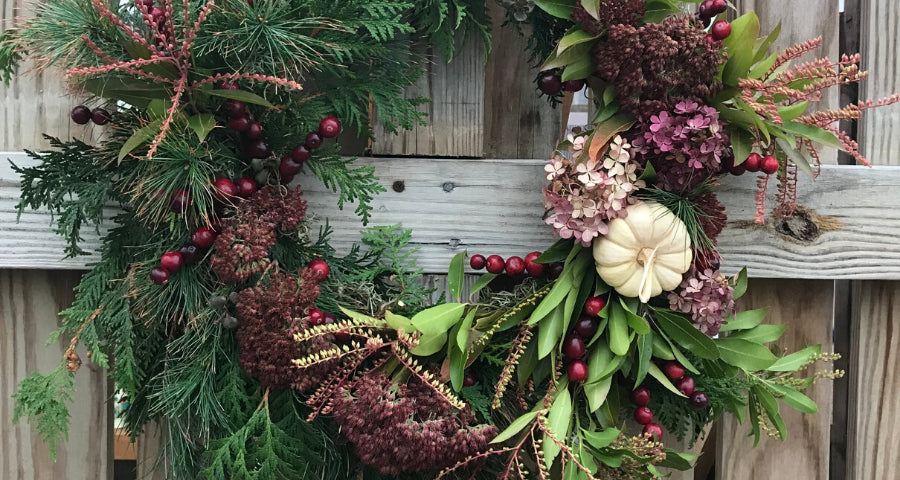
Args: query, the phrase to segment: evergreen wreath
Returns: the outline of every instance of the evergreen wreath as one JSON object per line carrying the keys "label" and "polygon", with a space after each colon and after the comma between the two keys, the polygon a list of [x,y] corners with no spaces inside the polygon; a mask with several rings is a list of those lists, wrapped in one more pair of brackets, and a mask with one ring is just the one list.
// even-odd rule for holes
{"label": "evergreen wreath", "polygon": [[[815,363],[838,358],[815,345],[787,354],[775,346],[785,327],[762,324],[766,310],[736,311],[734,301],[746,292],[746,270],[729,279],[720,272],[716,240],[727,219],[714,193],[721,175],[761,171],[758,220],[765,216],[764,191],[771,174],[780,182],[777,215],[790,216],[796,207],[796,170],[816,172],[818,144],[842,147],[858,156],[852,140],[832,127],[836,120],[859,118],[863,109],[897,102],[898,97],[827,112],[805,113],[825,88],[862,79],[857,57],[789,64],[817,46],[816,40],[769,55],[776,33],[758,40],[760,24],[752,12],[728,24],[725,0],[705,0],[695,16],[683,16],[676,0],[508,0],[511,22],[534,20],[529,49],[547,58],[537,86],[564,106],[586,83],[598,107],[589,129],[575,131],[558,145],[546,168],[545,220],[562,239],[545,251],[510,257],[471,255],[470,268],[488,270],[467,293],[462,288],[466,253],[452,258],[448,279],[452,300],[430,306],[409,248],[410,233],[399,226],[371,227],[362,233],[362,245],[340,258],[330,246],[327,226],[314,235],[295,176],[305,169],[339,194],[339,206],[353,201],[364,224],[379,186],[371,169],[354,167],[331,141],[343,128],[370,135],[370,107],[388,130],[421,123],[420,100],[401,95],[422,71],[416,42],[428,42],[448,60],[461,32],[489,38],[484,4],[476,0],[379,1],[289,0],[139,1],[111,8],[99,0],[59,0],[40,7],[35,17],[0,37],[0,76],[9,80],[23,56],[65,67],[71,87],[94,96],[70,113],[75,123],[109,124],[108,135],[96,145],[50,138],[51,150],[29,153],[39,165],[15,168],[22,178],[21,208],[50,208],[70,256],[80,255],[81,228],[111,223],[97,262],[83,278],[55,336],[72,335],[70,346],[56,371],[29,375],[19,386],[15,415],[28,418],[53,451],[66,434],[79,342],[130,398],[124,427],[134,437],[152,420],[164,420],[169,433],[164,459],[171,478],[382,478],[575,479],[656,477],[660,467],[688,469],[693,456],[665,447],[663,437],[698,439],[706,425],[728,412],[749,421],[753,435],[786,436],[778,401],[809,414],[817,407],[801,390],[841,371],[802,372]],[[111,204],[122,212],[105,218]]]}

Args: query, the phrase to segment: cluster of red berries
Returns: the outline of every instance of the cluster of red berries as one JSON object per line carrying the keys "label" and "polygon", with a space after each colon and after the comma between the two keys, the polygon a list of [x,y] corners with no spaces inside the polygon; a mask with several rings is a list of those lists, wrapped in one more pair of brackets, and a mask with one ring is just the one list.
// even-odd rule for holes
{"label": "cluster of red berries", "polygon": [[538,86],[541,92],[549,96],[554,96],[559,95],[562,91],[575,92],[582,90],[585,85],[585,79],[563,81],[560,75],[554,71],[546,71],[541,73],[537,80]]}
{"label": "cluster of red berries", "polygon": [[599,322],[597,318],[606,305],[606,301],[602,297],[593,296],[586,299],[583,309],[583,313],[574,325],[571,333],[564,338],[562,346],[563,353],[570,362],[567,368],[567,375],[571,381],[584,382],[588,377],[588,367],[583,358],[586,352],[586,343],[594,337],[599,327]]}
{"label": "cluster of red berries", "polygon": [[[726,0],[705,0],[700,5],[697,14],[694,16],[706,26],[708,26],[713,18],[727,10],[727,4]],[[719,20],[712,24],[712,27],[707,37],[711,41],[721,41],[727,38],[731,32],[731,26],[726,20]]]}
{"label": "cluster of red berries", "polygon": [[97,125],[104,125],[108,123],[111,118],[110,112],[102,108],[96,108],[92,111],[87,107],[83,105],[78,105],[71,110],[70,115],[71,119],[77,124],[84,125],[92,121]]}
{"label": "cluster of red berries", "polygon": [[541,252],[535,251],[526,255],[524,259],[518,256],[512,256],[505,260],[500,255],[491,255],[487,257],[479,254],[470,256],[470,267],[474,270],[481,270],[486,268],[487,272],[494,274],[500,274],[505,272],[509,275],[515,277],[521,276],[527,271],[530,276],[537,278],[545,273],[549,273],[551,278],[555,279],[562,273],[563,265],[561,262],[546,264],[536,262],[536,259],[540,257]]}
{"label": "cluster of red berries", "polygon": [[676,383],[676,387],[680,392],[689,397],[691,405],[696,408],[705,408],[708,404],[708,398],[704,392],[695,389],[695,381],[691,376],[687,376],[685,368],[677,361],[672,360],[665,362],[663,371],[668,378]]}
{"label": "cluster of red berries", "polygon": [[636,407],[634,414],[634,418],[639,424],[644,425],[643,433],[656,437],[657,440],[661,440],[663,435],[662,427],[658,424],[652,422],[653,418],[653,413],[648,406],[650,399],[650,393],[647,387],[640,386],[632,391],[631,398],[632,402]]}
{"label": "cluster of red berries", "polygon": [[169,252],[163,254],[160,260],[160,265],[154,268],[150,272],[150,277],[153,282],[160,285],[166,284],[169,280],[171,275],[177,272],[185,265],[189,265],[196,262],[201,252],[212,247],[215,241],[217,234],[211,227],[202,227],[194,231],[191,238],[191,242],[184,245],[178,250]]}
{"label": "cluster of red berries", "polygon": [[[271,152],[267,143],[261,139],[262,132],[262,128],[260,123],[252,119],[249,111],[245,103],[239,100],[229,99],[224,102],[222,108],[227,118],[227,123],[229,128],[241,133],[243,140],[243,150],[245,155],[252,159],[263,159],[268,157]],[[223,83],[221,89],[230,90],[236,90],[240,87],[233,83]]]}
{"label": "cluster of red berries", "polygon": [[[317,308],[312,308],[307,312],[308,325],[313,326],[333,324],[337,322],[335,315],[331,313],[325,312]],[[323,281],[329,274],[330,268],[326,261],[322,259],[314,259],[307,265],[307,269],[312,271],[315,279],[319,282]],[[340,342],[346,342],[350,340],[350,334],[347,332],[336,332],[335,339]]]}
{"label": "cluster of red berries", "polygon": [[753,151],[742,164],[730,167],[730,172],[734,175],[740,175],[746,172],[761,172],[770,175],[775,174],[781,166],[777,158],[771,155],[763,156]]}
{"label": "cluster of red berries", "polygon": [[319,126],[318,131],[309,132],[305,139],[305,143],[296,145],[289,155],[282,157],[279,164],[279,172],[283,183],[290,183],[296,174],[300,172],[302,164],[310,158],[312,151],[322,146],[325,138],[334,138],[341,132],[341,123],[336,117],[330,116],[321,120]]}

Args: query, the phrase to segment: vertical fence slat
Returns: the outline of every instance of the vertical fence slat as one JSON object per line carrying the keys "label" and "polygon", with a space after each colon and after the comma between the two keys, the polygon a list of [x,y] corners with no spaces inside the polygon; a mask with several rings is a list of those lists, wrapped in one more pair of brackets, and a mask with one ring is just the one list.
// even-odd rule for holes
{"label": "vertical fence slat", "polygon": [[58,365],[68,344],[65,339],[45,347],[46,338],[58,327],[58,312],[70,305],[74,298],[72,290],[80,276],[80,272],[56,272],[13,270],[0,270],[0,477],[4,480],[93,480],[112,479],[113,446],[112,405],[107,401],[112,391],[104,371],[87,361],[84,350],[78,352],[84,363],[76,375],[76,384],[70,411],[71,419],[68,440],[58,446],[56,463],[51,460],[49,451],[35,431],[24,421],[15,424],[11,421],[16,400],[9,397],[16,392],[18,382],[33,371],[50,372]]}

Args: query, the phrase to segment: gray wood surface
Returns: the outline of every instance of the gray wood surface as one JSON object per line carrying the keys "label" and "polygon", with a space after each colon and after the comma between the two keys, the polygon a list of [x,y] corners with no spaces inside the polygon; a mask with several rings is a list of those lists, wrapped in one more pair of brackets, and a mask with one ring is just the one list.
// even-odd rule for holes
{"label": "gray wood surface", "polygon": [[104,371],[87,361],[83,349],[78,352],[84,362],[76,377],[75,392],[71,406],[71,423],[67,442],[60,442],[56,462],[52,462],[48,449],[26,421],[11,423],[16,400],[10,397],[17,391],[18,382],[34,371],[50,372],[58,365],[69,342],[65,339],[50,346],[45,345],[46,339],[58,326],[58,312],[70,305],[74,298],[72,290],[80,278],[80,272],[0,270],[0,480],[111,480],[113,456],[112,404],[107,401],[112,391]]}

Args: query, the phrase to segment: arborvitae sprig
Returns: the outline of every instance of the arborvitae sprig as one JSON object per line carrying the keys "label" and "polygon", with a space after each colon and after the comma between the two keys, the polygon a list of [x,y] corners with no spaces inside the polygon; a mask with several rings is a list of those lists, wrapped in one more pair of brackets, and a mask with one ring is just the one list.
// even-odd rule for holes
{"label": "arborvitae sprig", "polygon": [[[417,25],[419,30],[430,37],[430,44],[434,46],[446,62],[450,62],[456,53],[456,49],[465,44],[467,38],[471,35],[477,35],[484,44],[486,56],[490,50],[490,19],[488,15],[485,0],[421,0],[416,2],[412,17]],[[463,34],[457,34],[457,30]]]}
{"label": "arborvitae sprig", "polygon": [[65,364],[61,363],[55,370],[48,374],[35,373],[30,375],[20,383],[17,393],[12,395],[16,400],[16,404],[13,414],[13,422],[23,417],[28,417],[29,421],[43,441],[48,445],[52,460],[56,460],[56,447],[58,442],[67,439],[70,415],[67,405],[72,402],[72,394],[74,390],[74,373],[66,370]]}
{"label": "arborvitae sprig", "polygon": [[368,223],[372,208],[371,202],[377,194],[385,191],[384,187],[379,184],[377,179],[374,175],[374,167],[366,166],[352,167],[353,160],[342,158],[338,153],[339,147],[333,145],[325,154],[308,163],[308,167],[322,182],[328,188],[340,194],[337,203],[339,209],[343,209],[345,203],[358,203],[355,212],[361,219],[364,225]]}

